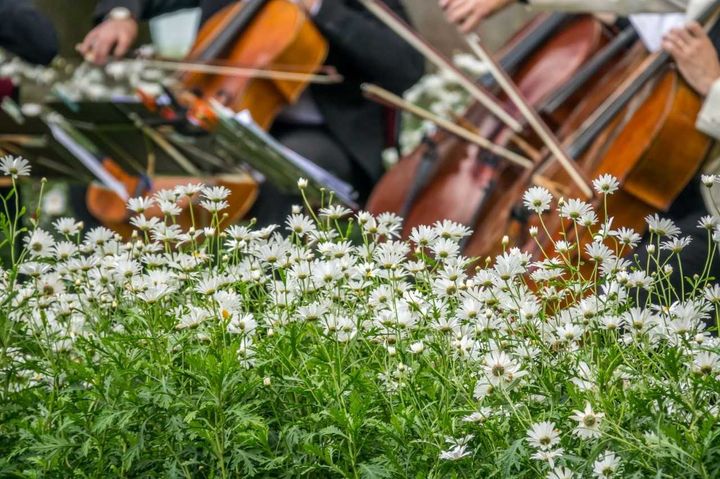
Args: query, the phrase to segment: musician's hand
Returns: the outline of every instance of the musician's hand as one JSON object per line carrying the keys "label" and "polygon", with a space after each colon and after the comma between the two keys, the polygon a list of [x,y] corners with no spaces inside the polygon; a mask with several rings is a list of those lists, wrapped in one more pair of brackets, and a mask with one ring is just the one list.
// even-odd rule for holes
{"label": "musician's hand", "polygon": [[441,8],[445,11],[446,16],[448,20],[454,23],[465,33],[472,31],[485,18],[513,3],[516,0],[439,0]]}
{"label": "musician's hand", "polygon": [[315,4],[317,4],[319,0],[302,0],[303,5],[308,12],[312,12],[315,8]]}
{"label": "musician's hand", "polygon": [[704,96],[708,94],[714,82],[720,78],[720,62],[717,51],[704,29],[695,21],[682,28],[675,28],[665,35],[663,42],[663,48],[672,55],[675,60],[679,70],[688,83],[699,93]]}
{"label": "musician's hand", "polygon": [[91,31],[87,35],[82,43],[77,46],[77,49],[83,56],[87,60],[97,64],[103,64],[107,63],[109,56],[123,57],[129,50],[138,35],[138,26],[137,21],[132,18],[125,19],[107,19]]}

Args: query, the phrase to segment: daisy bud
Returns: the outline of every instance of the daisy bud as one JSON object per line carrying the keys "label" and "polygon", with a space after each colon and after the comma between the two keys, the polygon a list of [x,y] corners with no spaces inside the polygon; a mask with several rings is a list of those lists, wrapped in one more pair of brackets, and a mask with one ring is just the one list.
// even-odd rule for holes
{"label": "daisy bud", "polygon": [[223,255],[221,259],[222,259],[223,262],[228,262],[229,260],[229,255],[225,254],[226,255]]}
{"label": "daisy bud", "polygon": [[267,331],[267,336],[270,337],[274,336],[274,332],[273,328],[269,328]]}
{"label": "daisy bud", "polygon": [[713,186],[716,181],[717,177],[714,175],[701,175],[701,180],[705,187],[710,188]]}
{"label": "daisy bud", "polygon": [[301,190],[306,188],[308,185],[308,180],[304,178],[299,178],[297,184],[298,186]]}
{"label": "daisy bud", "polygon": [[292,205],[292,214],[300,214],[302,209],[300,205]]}
{"label": "daisy bud", "polygon": [[390,357],[395,356],[397,352],[395,347],[394,346],[390,346],[387,348],[388,354]]}
{"label": "daisy bud", "polygon": [[534,238],[537,237],[538,233],[538,227],[534,226],[533,226],[529,228],[529,235]]}
{"label": "daisy bud", "polygon": [[265,377],[263,380],[264,387],[265,386],[271,386],[271,378],[269,377]]}
{"label": "daisy bud", "polygon": [[663,267],[663,271],[666,275],[670,275],[672,274],[674,270],[672,266],[670,265],[666,265]]}
{"label": "daisy bud", "polygon": [[503,248],[507,247],[510,241],[509,236],[505,235],[502,239],[502,244]]}
{"label": "daisy bud", "polygon": [[423,352],[424,348],[424,344],[421,340],[417,342],[413,343],[410,346],[410,352],[414,354],[418,354]]}
{"label": "daisy bud", "polygon": [[656,252],[656,248],[655,245],[651,244],[649,245],[647,245],[647,250],[648,254],[653,254]]}

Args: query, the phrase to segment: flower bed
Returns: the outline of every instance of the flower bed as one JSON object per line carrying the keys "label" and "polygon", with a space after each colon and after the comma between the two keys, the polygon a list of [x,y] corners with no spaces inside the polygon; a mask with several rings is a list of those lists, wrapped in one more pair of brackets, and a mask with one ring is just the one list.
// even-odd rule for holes
{"label": "flower bed", "polygon": [[[224,190],[199,188],[203,207],[215,212],[214,229],[178,231],[169,215],[166,224],[143,219],[147,201],[133,201],[137,234],[127,244],[103,227],[86,232],[73,219],[59,219],[50,233],[3,217],[1,242],[21,235],[23,248],[12,248],[11,265],[0,276],[0,474],[22,477],[550,477],[720,477],[719,350],[715,329],[720,288],[697,276],[683,298],[665,289],[666,274],[681,241],[673,228],[655,229],[654,241],[673,250],[654,275],[617,256],[638,243],[639,235],[595,223],[586,244],[565,245],[567,252],[538,262],[514,248],[475,269],[459,253],[458,242],[470,232],[450,221],[416,229],[408,242],[397,240],[401,220],[391,214],[375,217],[328,204],[317,211],[298,209],[283,227],[232,226],[219,233]],[[577,269],[577,251],[595,250],[596,274],[584,279]],[[24,161],[5,158],[0,169],[14,179],[28,172]],[[544,210],[549,193],[536,189],[526,195],[527,207]],[[193,188],[159,194],[166,207]],[[637,287],[643,287],[658,305],[637,304]],[[595,184],[601,191],[612,179]]]}

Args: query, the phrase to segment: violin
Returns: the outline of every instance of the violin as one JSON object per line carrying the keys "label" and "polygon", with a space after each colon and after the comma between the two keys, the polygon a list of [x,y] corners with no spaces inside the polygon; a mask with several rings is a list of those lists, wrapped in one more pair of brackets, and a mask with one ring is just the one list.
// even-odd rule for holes
{"label": "violin", "polygon": [[[150,66],[181,71],[176,77],[177,102],[183,109],[172,120],[180,116],[210,132],[218,120],[211,102],[215,101],[235,111],[247,110],[261,127],[268,129],[279,112],[296,101],[311,82],[339,82],[337,76],[328,79],[314,74],[322,69],[329,48],[326,41],[298,4],[289,0],[247,0],[231,4],[215,14],[204,24],[190,53],[183,62],[147,61]],[[105,184],[93,183],[88,190],[87,199],[90,211],[105,224],[116,230],[126,231],[129,214],[125,206],[126,196],[148,196],[157,191],[199,180],[195,178],[177,177],[153,178],[128,174],[119,165],[99,153],[97,159],[107,173],[123,186],[128,195],[119,195]],[[231,191],[228,225],[244,216],[251,208],[258,194],[258,185],[249,174],[212,177],[203,182],[228,187]],[[144,103],[151,109],[160,111],[164,117],[173,117],[166,107],[160,107],[154,99],[140,93]],[[189,227],[190,217],[189,204],[180,204],[183,211],[179,219],[182,226]],[[155,208],[145,212],[146,216],[160,215],[159,209]]]}

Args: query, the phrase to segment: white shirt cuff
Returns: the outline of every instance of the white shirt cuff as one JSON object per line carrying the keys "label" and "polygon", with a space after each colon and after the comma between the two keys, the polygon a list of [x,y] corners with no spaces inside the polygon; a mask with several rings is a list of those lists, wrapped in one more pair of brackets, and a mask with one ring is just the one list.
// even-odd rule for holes
{"label": "white shirt cuff", "polygon": [[716,80],[709,91],[697,120],[696,126],[699,130],[716,139],[720,139],[720,80]]}

